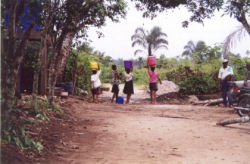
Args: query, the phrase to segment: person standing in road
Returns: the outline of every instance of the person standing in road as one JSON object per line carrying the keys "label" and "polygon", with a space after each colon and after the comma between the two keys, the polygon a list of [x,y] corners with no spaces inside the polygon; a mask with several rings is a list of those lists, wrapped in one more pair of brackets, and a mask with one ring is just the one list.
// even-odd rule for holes
{"label": "person standing in road", "polygon": [[98,70],[92,70],[91,81],[91,89],[93,98],[93,102],[96,103],[98,103],[99,102],[98,97],[99,93],[100,95],[100,90],[101,82],[99,77],[101,72],[99,65],[98,66]]}
{"label": "person standing in road", "polygon": [[111,93],[112,91],[113,95],[111,99],[111,103],[113,103],[115,97],[116,101],[119,93],[119,88],[120,80],[122,76],[122,73],[118,73],[117,71],[117,67],[116,65],[112,65],[112,79],[111,84],[112,82],[112,88]]}
{"label": "person standing in road", "polygon": [[160,84],[162,83],[158,73],[156,72],[155,71],[155,67],[152,67],[148,66],[149,82],[150,94],[151,102],[152,104],[156,104],[156,93],[158,89],[157,80],[159,80]]}
{"label": "person standing in road", "polygon": [[124,94],[127,94],[126,104],[129,104],[130,99],[132,94],[134,94],[133,80],[132,76],[133,78],[133,72],[132,74],[133,70],[133,65],[131,69],[130,68],[126,68],[125,71],[124,76],[125,74],[125,85],[123,91]]}
{"label": "person standing in road", "polygon": [[233,80],[233,74],[234,76],[233,70],[231,66],[228,66],[228,59],[224,59],[222,64],[224,65],[220,68],[218,76],[219,81],[218,82],[218,88],[222,91],[222,95],[224,106],[227,107],[227,100],[229,103],[229,107],[232,107],[233,103],[232,97],[231,96],[227,94],[229,90],[229,84],[228,82]]}

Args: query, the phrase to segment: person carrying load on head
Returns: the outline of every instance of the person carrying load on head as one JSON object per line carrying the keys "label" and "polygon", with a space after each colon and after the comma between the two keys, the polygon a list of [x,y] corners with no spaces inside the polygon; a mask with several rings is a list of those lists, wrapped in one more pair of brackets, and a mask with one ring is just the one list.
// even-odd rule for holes
{"label": "person carrying load on head", "polygon": [[128,104],[129,104],[130,99],[132,94],[134,94],[133,79],[133,65],[131,61],[131,68],[126,68],[125,66],[125,74],[124,72],[125,78],[125,85],[123,91],[124,94],[127,94],[127,98],[125,103]]}
{"label": "person carrying load on head", "polygon": [[157,81],[158,79],[161,85],[162,83],[158,73],[156,72],[155,71],[155,67],[150,67],[148,64],[149,83],[150,94],[151,102],[152,104],[156,104],[156,93],[158,89]]}
{"label": "person carrying load on head", "polygon": [[100,94],[100,90],[101,82],[99,77],[101,72],[99,64],[98,63],[98,68],[97,70],[95,69],[92,70],[91,81],[91,89],[93,98],[93,102],[97,103],[99,102],[98,98],[98,94]]}

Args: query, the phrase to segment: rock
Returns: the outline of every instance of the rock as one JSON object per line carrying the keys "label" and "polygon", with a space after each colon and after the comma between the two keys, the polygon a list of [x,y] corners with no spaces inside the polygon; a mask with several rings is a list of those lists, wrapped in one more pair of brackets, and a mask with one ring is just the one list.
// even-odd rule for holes
{"label": "rock", "polygon": [[75,94],[78,95],[87,95],[88,93],[88,92],[80,88],[77,88],[76,86],[75,90]]}
{"label": "rock", "polygon": [[188,102],[192,103],[193,104],[199,102],[199,98],[198,100],[197,96],[193,95],[189,95],[188,98]]}
{"label": "rock", "polygon": [[79,149],[79,146],[73,145],[72,144],[72,149]]}

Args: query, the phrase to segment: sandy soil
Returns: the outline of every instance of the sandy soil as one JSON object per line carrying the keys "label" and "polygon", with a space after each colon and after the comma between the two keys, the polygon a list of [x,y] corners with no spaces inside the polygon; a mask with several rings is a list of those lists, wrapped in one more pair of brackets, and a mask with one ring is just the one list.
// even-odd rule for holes
{"label": "sandy soil", "polygon": [[[250,160],[250,123],[240,124],[236,124],[224,127],[216,126],[216,122],[229,118],[238,117],[230,108],[196,106],[190,105],[156,105],[142,104],[118,105],[109,103],[109,98],[105,94],[101,96],[102,104],[94,104],[85,102],[75,98],[68,98],[64,106],[70,108],[76,119],[79,120],[79,124],[73,129],[68,136],[64,137],[60,144],[56,145],[56,150],[46,163],[57,164],[66,164],[101,163],[114,164],[119,163],[123,164],[140,163],[195,164],[212,164],[219,164],[224,163],[229,164],[234,163],[247,164]],[[140,98],[143,96],[148,97],[144,93],[132,96],[133,102],[140,102]]]}

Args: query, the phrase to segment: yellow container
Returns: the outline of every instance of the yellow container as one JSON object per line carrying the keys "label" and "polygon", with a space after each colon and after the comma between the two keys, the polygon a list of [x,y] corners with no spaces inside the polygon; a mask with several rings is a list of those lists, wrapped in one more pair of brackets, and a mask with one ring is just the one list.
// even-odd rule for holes
{"label": "yellow container", "polygon": [[97,71],[98,67],[98,63],[96,62],[90,62],[90,67],[92,70],[96,69]]}

